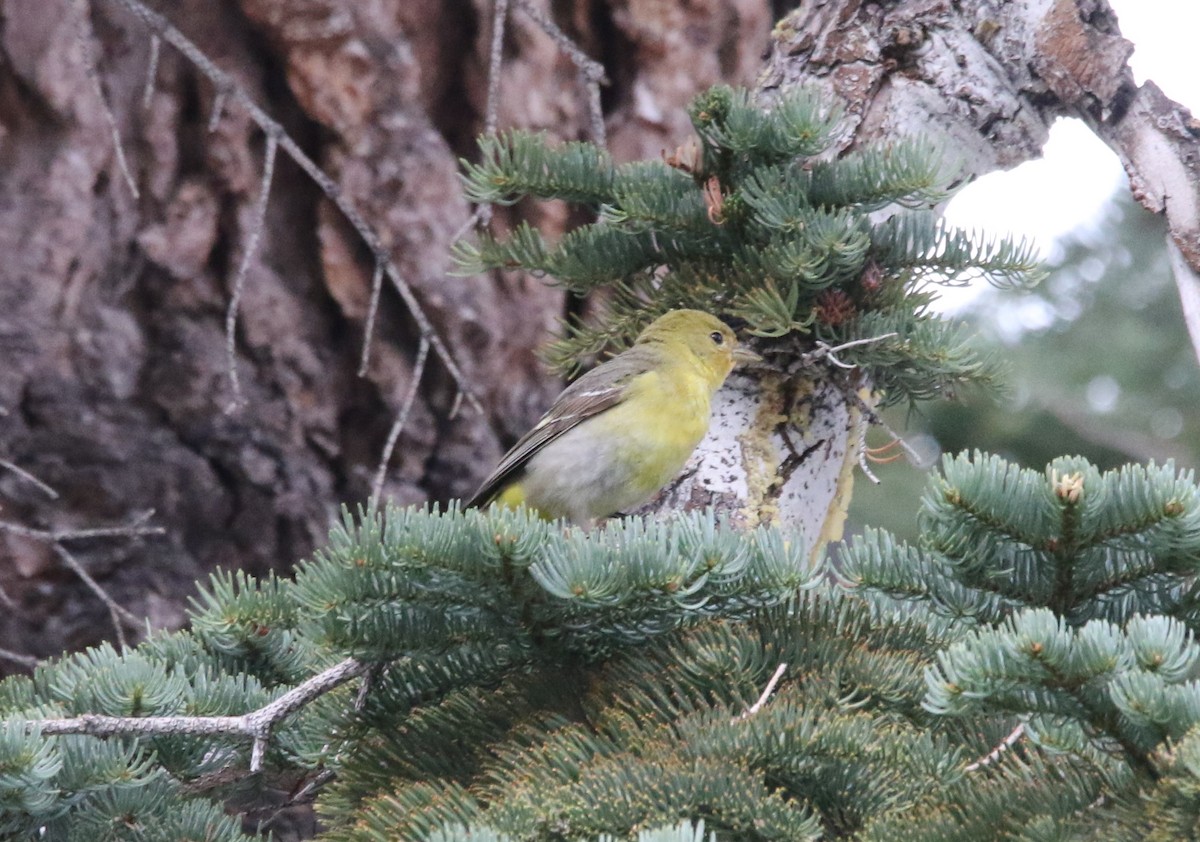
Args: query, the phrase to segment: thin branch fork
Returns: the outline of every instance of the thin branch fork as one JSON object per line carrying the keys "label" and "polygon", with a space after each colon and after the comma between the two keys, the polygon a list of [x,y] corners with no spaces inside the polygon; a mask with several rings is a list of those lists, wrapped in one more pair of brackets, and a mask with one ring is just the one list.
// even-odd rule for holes
{"label": "thin branch fork", "polygon": [[91,714],[62,719],[31,720],[26,723],[27,729],[48,736],[55,735],[78,734],[100,737],[166,735],[240,735],[253,739],[249,770],[253,772],[261,771],[271,732],[275,725],[307,704],[368,671],[368,663],[351,658],[343,661],[304,682],[263,707],[239,716],[171,716],[125,717]]}
{"label": "thin branch fork", "polygon": [[386,471],[396,444],[406,424],[416,399],[421,381],[423,378],[430,345],[426,339],[422,338],[412,373],[409,387],[401,408],[391,428],[382,453],[372,485],[368,508],[373,511],[377,509],[382,499],[382,490],[386,475]]}
{"label": "thin branch fork", "polygon": [[177,49],[215,86],[218,102],[235,101],[242,107],[253,122],[296,163],[337,207],[371,251],[377,263],[385,266],[385,274],[400,295],[421,333],[470,405],[482,414],[483,408],[468,386],[466,377],[429,319],[408,282],[403,278],[375,233],[337,183],[316,164],[283,129],[281,125],[266,113],[233,78],[218,67],[202,50],[164,17],[137,0],[112,0],[131,13],[147,27],[151,33]]}
{"label": "thin branch fork", "polygon": [[[124,650],[127,646],[123,623],[136,627],[142,623],[141,619],[115,601],[64,546],[65,542],[103,538],[130,538],[163,535],[166,530],[162,527],[142,525],[154,514],[154,510],[147,510],[127,525],[74,530],[40,530],[7,521],[0,521],[0,532],[6,532],[51,545],[61,562],[73,572],[102,602],[109,612],[119,647]],[[11,605],[11,599],[0,589],[1,601]]]}
{"label": "thin branch fork", "polygon": [[590,130],[595,143],[602,147],[607,145],[606,132],[601,104],[600,85],[608,83],[604,66],[586,55],[557,25],[529,0],[515,0],[518,8],[529,17],[550,37],[575,65],[579,72],[580,81],[587,92]]}

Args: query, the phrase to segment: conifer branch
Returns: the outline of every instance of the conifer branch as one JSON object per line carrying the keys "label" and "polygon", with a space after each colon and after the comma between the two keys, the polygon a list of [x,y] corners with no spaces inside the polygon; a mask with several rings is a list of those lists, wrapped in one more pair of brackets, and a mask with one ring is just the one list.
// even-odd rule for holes
{"label": "conifer branch", "polygon": [[248,737],[253,740],[249,768],[252,773],[261,771],[271,732],[278,723],[318,698],[366,672],[369,667],[368,663],[351,658],[346,659],[316,675],[261,708],[239,716],[163,716],[131,717],[85,714],[70,718],[32,720],[26,721],[26,727],[47,735],[79,734],[98,737],[168,735],[232,735]]}

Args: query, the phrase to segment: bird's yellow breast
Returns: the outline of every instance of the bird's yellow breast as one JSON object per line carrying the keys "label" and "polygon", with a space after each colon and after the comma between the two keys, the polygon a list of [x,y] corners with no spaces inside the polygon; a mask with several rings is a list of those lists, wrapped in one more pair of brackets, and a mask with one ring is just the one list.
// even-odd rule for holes
{"label": "bird's yellow breast", "polygon": [[650,371],[637,376],[629,383],[626,401],[596,419],[610,435],[624,437],[630,444],[617,458],[624,463],[629,481],[643,498],[652,494],[668,482],[680,471],[708,428],[712,387],[700,373],[685,369],[680,371]]}

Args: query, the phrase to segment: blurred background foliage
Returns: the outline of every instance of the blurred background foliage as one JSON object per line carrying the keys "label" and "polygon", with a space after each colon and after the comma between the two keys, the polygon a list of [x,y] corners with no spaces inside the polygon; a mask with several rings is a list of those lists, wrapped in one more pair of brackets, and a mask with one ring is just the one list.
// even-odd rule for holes
{"label": "blurred background foliage", "polygon": [[[928,471],[943,454],[978,448],[1035,469],[1064,454],[1082,455],[1103,470],[1126,463],[1173,460],[1180,469],[1200,466],[1200,370],[1189,342],[1167,256],[1163,220],[1137,206],[1122,185],[1093,222],[1059,241],[1045,259],[1051,276],[1033,291],[982,290],[961,312],[976,328],[980,345],[992,348],[1008,364],[1007,391],[998,395],[962,394],[957,400],[923,403],[914,409],[898,406],[886,412],[887,421],[926,458],[919,467],[905,460],[872,466],[881,483],[875,486],[859,473],[851,510],[851,531],[865,524],[886,528],[906,538],[919,532],[915,514]],[[886,444],[887,434],[875,428],[868,439],[872,445]]]}

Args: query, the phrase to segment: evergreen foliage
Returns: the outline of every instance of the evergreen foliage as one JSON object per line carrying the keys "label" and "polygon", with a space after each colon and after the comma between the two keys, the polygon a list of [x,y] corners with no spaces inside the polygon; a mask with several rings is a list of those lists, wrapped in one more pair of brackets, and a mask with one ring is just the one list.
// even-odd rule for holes
{"label": "evergreen foliage", "polygon": [[[1079,458],[1059,459],[1039,473],[978,454],[947,460],[926,493],[917,545],[872,531],[843,548],[830,577],[809,560],[804,540],[768,529],[742,535],[701,514],[664,522],[624,521],[587,534],[512,512],[403,509],[345,518],[324,549],[290,580],[218,574],[194,605],[192,631],[154,637],[132,652],[103,647],[42,665],[33,676],[0,682],[0,835],[15,839],[248,839],[223,803],[253,804],[267,788],[294,789],[325,775],[318,802],[326,840],[589,839],[1121,840],[1191,838],[1200,822],[1200,660],[1194,580],[1200,564],[1200,489],[1169,466],[1101,472]],[[234,714],[256,709],[349,654],[374,664],[365,691],[344,684],[275,725],[261,774],[248,775],[249,741],[229,735],[169,733],[141,736],[47,735],[52,718],[87,713],[137,716]],[[781,663],[787,665],[770,695],[763,691]]]}
{"label": "evergreen foliage", "polygon": [[480,162],[464,161],[466,193],[475,201],[509,205],[526,197],[562,199],[589,208],[597,218],[550,244],[528,223],[519,223],[505,239],[487,235],[456,245],[455,256],[464,274],[495,268],[523,268],[582,294],[604,285],[613,288],[606,312],[596,324],[574,324],[547,351],[548,360],[567,373],[589,356],[629,344],[649,321],[672,307],[695,307],[742,320],[766,350],[821,339],[835,344],[895,332],[891,341],[857,347],[854,359],[890,401],[917,400],[967,384],[990,384],[994,375],[993,361],[972,351],[957,331],[928,309],[933,286],[985,278],[999,285],[1026,285],[1042,275],[1026,244],[987,239],[945,227],[932,208],[945,197],[937,154],[913,141],[833,157],[839,116],[802,89],[782,94],[769,110],[758,107],[747,92],[719,86],[697,96],[689,109],[698,139],[665,160],[615,164],[603,150],[577,141],[553,146],[544,135],[518,131],[480,139]]}

